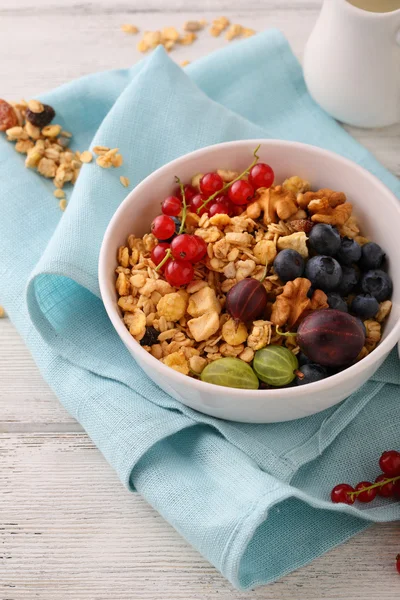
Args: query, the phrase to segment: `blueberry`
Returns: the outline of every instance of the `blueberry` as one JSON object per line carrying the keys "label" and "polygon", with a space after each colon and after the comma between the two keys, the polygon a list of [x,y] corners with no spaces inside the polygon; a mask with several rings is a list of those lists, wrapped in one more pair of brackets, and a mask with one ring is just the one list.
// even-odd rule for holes
{"label": "blueberry", "polygon": [[337,293],[328,293],[327,296],[327,301],[330,308],[344,312],[348,312],[348,308],[347,304],[341,296]]}
{"label": "blueberry", "polygon": [[359,280],[360,275],[358,270],[353,267],[346,266],[342,266],[342,279],[338,288],[339,294],[343,296],[350,294],[357,284]]}
{"label": "blueberry", "polygon": [[274,261],[273,265],[275,272],[283,282],[293,280],[303,275],[305,263],[303,258],[297,251],[290,249],[284,249],[278,253]]}
{"label": "blueberry", "polygon": [[303,385],[319,381],[327,377],[328,373],[324,367],[320,365],[311,363],[312,364],[306,364],[301,367],[298,372],[303,375],[297,375],[295,380],[297,385]]}
{"label": "blueberry", "polygon": [[337,260],[343,265],[350,265],[359,261],[361,257],[362,249],[360,245],[356,241],[351,238],[347,237],[343,237],[341,240],[341,244],[339,249],[336,255]]}
{"label": "blueberry", "polygon": [[305,366],[303,365],[311,364],[312,361],[302,352],[299,352],[297,355],[298,362],[300,367]]}
{"label": "blueberry", "polygon": [[306,266],[305,273],[306,278],[310,280],[313,287],[326,291],[331,291],[337,289],[342,277],[342,269],[339,263],[333,258],[329,256],[315,256],[308,261]]}
{"label": "blueberry", "polygon": [[340,235],[336,228],[330,225],[318,223],[314,226],[309,234],[309,241],[310,245],[318,254],[331,256],[336,254],[340,247],[341,241]]}
{"label": "blueberry", "polygon": [[150,346],[158,343],[158,336],[161,333],[154,328],[155,327],[149,326],[146,329],[145,335],[143,337],[140,341],[140,345],[144,346],[145,345]]}
{"label": "blueberry", "polygon": [[354,314],[363,319],[367,319],[371,318],[376,315],[379,309],[379,305],[378,301],[374,297],[369,294],[363,295],[357,295],[353,300],[351,305],[351,309]]}
{"label": "blueberry", "polygon": [[361,258],[359,262],[359,265],[362,270],[378,269],[381,266],[385,256],[385,254],[381,247],[377,244],[373,242],[369,242],[362,247],[362,251]]}
{"label": "blueberry", "polygon": [[377,270],[370,270],[362,276],[361,282],[361,286],[364,293],[373,295],[379,302],[387,300],[391,297],[393,289],[392,281],[389,275],[384,271],[376,269]]}

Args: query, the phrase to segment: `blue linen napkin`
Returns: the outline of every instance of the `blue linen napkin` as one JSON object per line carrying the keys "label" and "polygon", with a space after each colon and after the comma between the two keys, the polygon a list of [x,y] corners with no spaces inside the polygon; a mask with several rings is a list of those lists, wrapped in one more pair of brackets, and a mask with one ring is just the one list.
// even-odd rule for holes
{"label": "blue linen napkin", "polygon": [[269,582],[304,564],[363,529],[370,522],[400,519],[400,504],[381,499],[368,506],[331,505],[328,492],[338,481],[352,482],[375,478],[380,452],[400,446],[400,368],[394,351],[373,379],[339,406],[295,422],[261,425],[231,423],[208,417],[181,405],[153,384],[133,361],[110,324],[99,296],[97,262],[101,241],[108,222],[126,193],[118,178],[126,174],[134,185],[169,160],[206,145],[237,139],[256,138],[278,138],[311,143],[337,152],[368,168],[400,196],[400,183],[317,106],[306,92],[300,67],[280,32],[270,31],[212,54],[182,71],[161,49],[131,69],[95,74],[63,86],[40,98],[57,109],[56,122],[74,133],[73,148],[82,150],[97,144],[120,148],[125,164],[119,169],[102,170],[94,164],[84,165],[70,198],[68,209],[62,216],[52,195],[53,185],[23,166],[23,159],[4,138],[0,140],[0,299],[33,355],[43,375],[68,410],[81,423],[126,485],[139,491],[168,521],[237,587],[245,589]]}

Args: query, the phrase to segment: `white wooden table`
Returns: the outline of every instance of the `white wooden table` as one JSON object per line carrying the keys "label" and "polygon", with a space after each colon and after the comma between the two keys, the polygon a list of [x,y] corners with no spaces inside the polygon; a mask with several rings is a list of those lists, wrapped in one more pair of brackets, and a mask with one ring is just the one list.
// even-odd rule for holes
{"label": "white wooden table", "polygon": [[[391,524],[373,527],[347,543],[273,585],[248,593],[237,592],[155,512],[137,495],[129,494],[79,425],[68,415],[41,377],[29,354],[8,320],[2,319],[0,325],[0,599],[86,600],[234,600],[245,599],[318,600],[399,599],[400,579],[393,567],[395,554],[400,551],[400,524]],[[193,0],[122,0],[115,4],[106,0],[88,1],[22,0],[12,3],[0,0],[0,32],[1,96],[8,99],[26,98],[91,71],[130,66],[142,56],[136,50],[137,38],[121,33],[121,23],[135,23],[142,30],[159,28],[168,25],[181,26],[186,19],[227,15],[233,21],[259,30],[278,26],[285,34],[299,57],[319,10],[320,0],[204,0],[201,4]],[[350,130],[393,172],[400,176],[400,127],[376,131]],[[203,32],[193,46],[182,47],[171,55],[176,60],[193,60],[228,42]]]}

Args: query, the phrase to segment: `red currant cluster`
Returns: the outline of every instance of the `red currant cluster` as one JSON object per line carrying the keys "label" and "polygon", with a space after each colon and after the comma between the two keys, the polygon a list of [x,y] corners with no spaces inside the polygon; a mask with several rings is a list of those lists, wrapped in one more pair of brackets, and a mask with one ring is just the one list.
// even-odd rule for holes
{"label": "red currant cluster", "polygon": [[357,484],[354,488],[347,483],[340,484],[334,487],[331,493],[331,500],[335,503],[343,503],[351,505],[357,500],[363,503],[371,502],[375,498],[377,494],[386,498],[396,498],[400,500],[400,452],[395,450],[391,450],[383,453],[379,461],[379,465],[383,473],[376,478],[374,483],[364,481]]}
{"label": "red currant cluster", "polygon": [[[385,498],[394,498],[400,500],[400,452],[395,450],[391,450],[383,453],[380,458],[379,463],[382,473],[376,477],[375,483],[364,481],[357,484],[355,488],[345,483],[335,486],[331,492],[331,500],[335,503],[343,503],[351,505],[357,500],[363,503],[371,502],[378,495]],[[400,575],[400,553],[396,558],[396,569]]]}
{"label": "red currant cluster", "polygon": [[207,252],[207,246],[203,239],[198,236],[184,233],[187,209],[200,216],[206,213],[211,217],[217,214],[225,214],[231,216],[239,215],[254,196],[255,190],[262,187],[269,188],[274,180],[274,173],[271,167],[264,163],[258,163],[257,148],[254,154],[255,158],[252,164],[240,175],[231,182],[225,183],[219,174],[215,172],[210,172],[203,175],[199,182],[200,192],[190,185],[182,185],[178,178],[179,186],[171,196],[166,197],[161,206],[162,213],[153,220],[151,227],[152,234],[160,241],[151,254],[152,260],[156,266],[156,270],[160,270],[171,285],[175,287],[186,285],[194,278],[194,269],[193,265],[203,259]]}

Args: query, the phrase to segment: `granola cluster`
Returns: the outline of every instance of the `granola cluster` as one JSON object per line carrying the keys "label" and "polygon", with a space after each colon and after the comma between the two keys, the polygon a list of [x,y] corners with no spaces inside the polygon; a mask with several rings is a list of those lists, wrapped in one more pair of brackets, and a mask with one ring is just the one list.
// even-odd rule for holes
{"label": "granola cluster", "polygon": [[[15,150],[21,154],[26,155],[25,166],[30,169],[35,170],[39,175],[52,180],[55,187],[54,195],[59,201],[59,208],[64,211],[67,205],[64,188],[66,184],[74,184],[78,177],[83,163],[90,163],[93,158],[92,152],[86,150],[82,152],[74,151],[69,148],[71,141],[72,133],[62,129],[61,125],[52,122],[56,114],[53,108],[35,99],[13,103],[0,99],[0,131],[4,131],[8,141],[15,142]],[[103,146],[95,146],[92,151],[97,155],[96,164],[102,168],[119,167],[123,164],[123,159],[117,148],[110,148]],[[129,185],[129,178],[121,176],[120,181],[125,188]]]}
{"label": "granola cluster", "polygon": [[[181,33],[173,26],[165,27],[161,30],[151,31],[145,31],[137,46],[138,51],[144,53],[161,45],[169,52],[174,49],[177,45],[191,45],[196,41],[198,32],[202,30],[208,25],[206,19],[186,21],[183,27],[183,33]],[[254,29],[244,27],[238,24],[232,24],[227,17],[218,17],[212,21],[209,33],[214,37],[218,37],[225,32],[225,39],[229,41],[240,37],[244,38],[252,36],[256,33]],[[120,29],[125,33],[134,35],[139,33],[139,29],[136,25],[130,24],[123,24]],[[185,66],[189,61],[182,61],[181,65]]]}
{"label": "granola cluster", "polygon": [[[254,199],[235,216],[187,213],[185,231],[202,238],[207,245],[207,255],[194,266],[194,278],[189,284],[178,289],[170,285],[151,259],[151,252],[158,242],[152,232],[140,238],[130,235],[125,246],[119,248],[116,286],[119,306],[126,326],[132,336],[153,356],[178,372],[197,377],[209,363],[224,357],[234,357],[250,364],[257,351],[271,344],[286,347],[296,355],[299,351],[295,338],[283,334],[296,327],[303,318],[312,312],[329,307],[326,294],[320,289],[311,290],[311,282],[303,276],[283,284],[274,270],[273,263],[280,250],[293,249],[306,259],[309,255],[308,235],[315,223],[332,224],[344,235],[363,245],[369,240],[362,236],[350,204],[343,193],[327,189],[310,191],[310,183],[295,175],[269,189],[263,188],[257,190]],[[253,278],[261,282],[269,298],[262,318],[246,323],[235,321],[226,310],[226,295],[236,284],[247,278]],[[359,360],[375,348],[381,337],[381,325],[391,310],[391,301],[383,301],[375,317],[365,321],[366,339]],[[231,182],[240,175],[233,171],[217,170],[224,182]],[[198,189],[202,174],[196,174],[190,184]],[[353,297],[349,296],[346,300],[350,304]]]}

